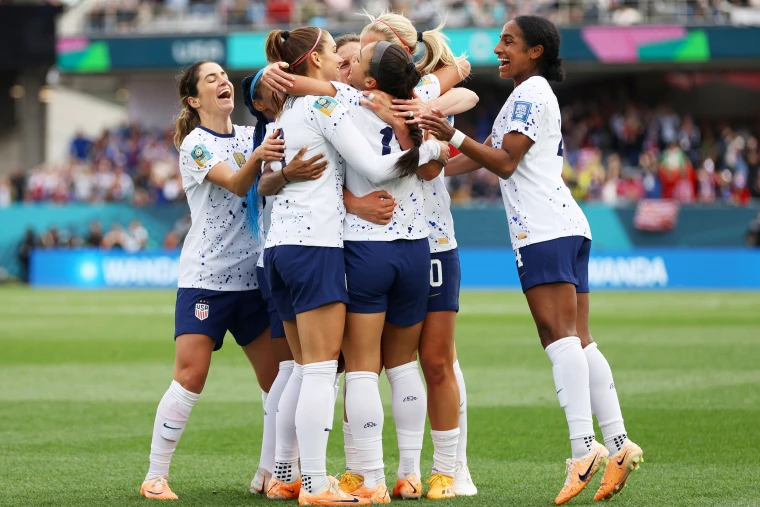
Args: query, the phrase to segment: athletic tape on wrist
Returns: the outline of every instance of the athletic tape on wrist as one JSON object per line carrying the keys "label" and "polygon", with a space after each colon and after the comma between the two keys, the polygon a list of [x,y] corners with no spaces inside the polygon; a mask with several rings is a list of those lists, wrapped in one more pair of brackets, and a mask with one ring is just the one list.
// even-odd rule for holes
{"label": "athletic tape on wrist", "polygon": [[457,129],[449,142],[451,145],[458,149],[466,138],[465,134],[458,130]]}

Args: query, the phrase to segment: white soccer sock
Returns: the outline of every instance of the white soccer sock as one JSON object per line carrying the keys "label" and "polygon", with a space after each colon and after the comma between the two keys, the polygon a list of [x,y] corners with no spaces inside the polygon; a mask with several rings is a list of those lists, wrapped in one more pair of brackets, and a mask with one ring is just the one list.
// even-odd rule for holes
{"label": "white soccer sock", "polygon": [[560,339],[549,345],[545,350],[553,365],[553,374],[560,405],[564,410],[568,424],[573,458],[577,459],[585,455],[590,451],[594,436],[589,385],[589,368],[579,338],[573,336]]}
{"label": "white soccer sock", "polygon": [[269,393],[262,393],[262,398],[264,402],[264,424],[259,467],[265,469],[271,473],[274,468],[276,441],[276,430],[277,410],[280,399],[284,390],[293,371],[293,367],[294,361],[280,361],[278,374],[275,379],[270,389]]}
{"label": "white soccer sock", "polygon": [[467,417],[467,396],[465,383],[463,374],[458,359],[454,364],[454,370],[455,376],[459,390],[460,399],[459,418],[459,428],[460,432],[458,441],[456,461],[465,464],[467,463],[467,438],[468,434]]}
{"label": "white soccer sock", "polygon": [[296,426],[302,473],[302,485],[309,493],[318,493],[325,489],[327,484],[326,461],[326,454],[329,435],[333,424],[334,404],[334,384],[338,362],[334,360],[330,360],[303,365],[303,382],[296,412]]}
{"label": "white soccer sock", "polygon": [[386,369],[386,374],[390,384],[392,393],[392,411],[396,428],[399,451],[399,465],[397,475],[400,480],[410,474],[414,474],[420,477],[420,462],[424,433],[427,408],[427,400],[426,393],[417,362],[415,361],[390,369]]}
{"label": "white soccer sock", "polygon": [[433,464],[433,473],[440,473],[446,476],[453,477],[456,466],[458,440],[460,433],[460,428],[444,431],[431,430],[431,435],[434,447]]}
{"label": "white soccer sock", "polygon": [[334,384],[334,389],[333,408],[337,402],[340,389],[340,380],[342,373],[336,373]]}
{"label": "white soccer sock", "polygon": [[281,395],[276,414],[276,428],[275,465],[272,473],[278,479],[286,483],[295,482],[300,477],[298,440],[296,430],[295,416],[302,384],[303,374],[301,365],[294,363],[293,370]]}
{"label": "white soccer sock", "polygon": [[170,461],[185,427],[194,404],[198,401],[200,394],[193,393],[183,388],[177,381],[173,380],[170,386],[159,403],[155,420],[151,445],[150,466],[145,480],[168,476]]}
{"label": "white soccer sock", "polygon": [[378,375],[372,372],[351,372],[346,374],[347,395],[346,402],[346,409],[354,443],[361,461],[361,468],[365,486],[370,489],[385,481],[384,470],[382,440],[384,413],[379,391],[379,382]]}
{"label": "white soccer sock", "polygon": [[346,459],[346,471],[352,473],[360,475],[362,474],[362,467],[359,454],[354,442],[349,423],[344,421],[343,424],[344,448]]}
{"label": "white soccer sock", "polygon": [[611,369],[604,355],[599,351],[596,343],[591,343],[584,350],[589,370],[591,409],[596,416],[601,430],[603,434],[604,442],[611,456],[618,452],[627,438],[624,422],[612,374]]}

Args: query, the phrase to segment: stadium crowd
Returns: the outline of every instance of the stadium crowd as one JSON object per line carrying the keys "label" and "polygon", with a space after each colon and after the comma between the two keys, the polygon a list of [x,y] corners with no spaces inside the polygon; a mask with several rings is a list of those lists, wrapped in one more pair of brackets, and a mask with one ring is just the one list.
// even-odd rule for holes
{"label": "stadium crowd", "polygon": [[[631,102],[621,107],[602,107],[595,102],[577,101],[563,106],[565,179],[577,200],[599,201],[612,205],[624,205],[646,198],[667,198],[686,203],[723,203],[745,206],[752,199],[760,199],[759,125],[747,126],[721,121],[699,121],[687,115],[681,116],[665,104],[649,107]],[[59,165],[51,164],[38,167],[25,174],[18,172],[10,178],[0,178],[0,208],[14,201],[67,203],[72,202],[130,202],[137,206],[184,202],[182,183],[177,166],[177,153],[171,142],[172,131],[154,131],[131,125],[105,131],[94,140],[78,134],[71,142],[69,160]],[[467,205],[501,201],[498,177],[481,169],[468,175],[449,179],[452,198],[456,203]],[[498,96],[481,92],[481,100],[476,109],[457,118],[457,125],[463,132],[480,141],[487,139],[501,103]]]}
{"label": "stadium crowd", "polygon": [[440,12],[446,12],[448,27],[483,26],[499,26],[512,17],[524,14],[539,14],[559,25],[599,23],[627,25],[645,22],[684,22],[694,24],[750,23],[760,21],[760,14],[757,0],[666,0],[655,2],[643,0],[611,0],[607,1],[563,0],[536,1],[532,0],[420,0],[413,3],[407,0],[384,2],[371,0],[95,0],[88,16],[87,27],[91,32],[174,31],[211,31],[227,26],[267,29],[274,25],[289,25],[336,26],[360,23],[356,14],[364,9],[375,13],[388,5],[398,12],[405,12],[416,25],[425,26],[438,24]]}

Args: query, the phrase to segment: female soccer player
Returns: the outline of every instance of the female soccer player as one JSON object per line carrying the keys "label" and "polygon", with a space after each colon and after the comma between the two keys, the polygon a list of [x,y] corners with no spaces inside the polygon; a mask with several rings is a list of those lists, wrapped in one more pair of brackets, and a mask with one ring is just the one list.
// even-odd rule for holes
{"label": "female soccer player", "polygon": [[[295,426],[294,415],[299,390],[292,386],[283,402],[282,417],[277,417],[280,401],[296,366],[285,336],[283,325],[275,307],[265,275],[263,264],[263,254],[257,261],[257,280],[269,314],[270,332],[275,356],[279,364],[279,371],[268,393],[263,395],[265,420],[259,467],[251,483],[250,490],[252,494],[263,494],[271,478],[275,463],[275,454],[278,433],[285,439],[292,434],[291,439],[280,445],[295,447]],[[251,231],[263,241],[270,222],[272,199],[263,198],[263,203],[259,203],[259,195],[273,195],[286,184],[281,171],[278,175],[270,171],[258,177],[247,196],[247,212]],[[245,78],[242,83],[244,103],[256,120],[253,138],[254,150],[265,140],[266,127],[273,120],[274,114],[273,92],[259,81],[264,70]],[[306,181],[319,178],[327,165],[321,153],[306,161],[301,161],[305,149],[294,158],[286,169],[287,178],[291,181]],[[278,425],[282,426],[280,431],[275,430]],[[264,213],[258,214],[262,207]]]}
{"label": "female soccer player", "polygon": [[[296,422],[302,479],[299,501],[302,505],[342,505],[349,501],[362,505],[369,504],[369,500],[352,496],[340,490],[337,480],[326,475],[326,450],[328,433],[331,427],[334,397],[333,386],[337,370],[337,361],[344,330],[347,298],[343,244],[342,160],[372,181],[379,182],[418,170],[409,161],[421,165],[446,154],[447,145],[428,141],[415,150],[383,156],[375,155],[366,139],[361,136],[346,109],[331,97],[288,97],[283,104],[279,102],[275,124],[293,148],[307,146],[312,153],[324,153],[329,165],[319,180],[286,186],[275,196],[265,252],[265,268],[278,312],[283,319],[286,335],[296,358],[300,355],[303,361],[303,380],[296,413]],[[324,81],[337,81],[339,57],[330,33],[314,27],[303,27],[292,31],[274,30],[265,40],[268,61],[287,62],[290,72]],[[268,489],[293,489],[293,484],[281,480],[277,469]],[[289,466],[296,470],[298,465],[295,460]],[[294,153],[286,148],[285,158]]]}
{"label": "female soccer player", "polygon": [[[470,496],[478,493],[468,470],[466,453],[467,435],[466,391],[454,344],[456,317],[459,307],[460,267],[448,192],[442,175],[423,184],[425,211],[430,227],[429,243],[431,252],[430,285],[427,316],[424,323],[420,343],[420,359],[427,386],[427,408],[435,451],[429,498],[447,498],[455,495]],[[438,108],[447,100],[454,100],[463,107],[455,111],[445,110],[445,114],[450,115],[468,110],[477,103],[477,95],[463,88],[457,88],[440,95],[469,75],[469,63],[462,57],[456,57],[448,46],[440,26],[433,30],[418,33],[407,17],[386,11],[376,18],[370,16],[370,22],[361,33],[361,45],[381,40],[396,44],[415,55],[420,44],[425,48],[424,56],[416,64],[424,76],[419,86],[414,100],[394,100],[393,110],[398,111],[397,116],[411,115],[417,118],[408,120],[415,123],[422,114],[430,114],[430,106]],[[393,496],[413,497],[416,488],[410,486],[419,474],[419,459],[426,415],[422,412],[408,417],[397,417],[397,423],[407,419],[415,423],[397,432],[400,454],[415,463],[414,472],[400,468]]]}
{"label": "female soccer player", "polygon": [[[555,502],[562,505],[581,492],[599,469],[606,465],[604,476],[594,500],[607,499],[624,487],[631,472],[643,458],[642,449],[628,439],[609,364],[594,343],[588,325],[589,307],[588,266],[591,236],[587,220],[562,180],[563,152],[560,109],[548,81],[563,81],[565,74],[559,54],[560,36],[552,22],[536,16],[520,16],[506,24],[494,52],[501,62],[498,73],[502,79],[514,79],[515,88],[503,107],[494,125],[491,137],[482,145],[455,130],[441,117],[424,115],[421,124],[441,139],[448,140],[464,154],[452,160],[452,169],[461,173],[481,166],[499,176],[519,275],[542,344],[553,365],[553,374],[560,405],[565,411],[570,433],[572,456],[567,462],[567,479]],[[591,411],[597,415],[606,447],[595,441]]]}
{"label": "female soccer player", "polygon": [[339,81],[344,84],[349,84],[348,77],[350,73],[352,59],[359,54],[360,48],[360,40],[358,35],[354,33],[349,33],[340,36],[335,40],[337,52],[341,59],[339,67]]}
{"label": "female soccer player", "polygon": [[[384,363],[393,391],[393,410],[401,456],[394,495],[406,498],[419,498],[422,494],[419,467],[426,411],[426,397],[416,361],[419,328],[394,325],[395,316],[391,316],[382,335]],[[364,410],[365,414],[372,414],[377,419],[382,412],[379,396],[371,397],[367,393],[377,391],[377,382],[372,386],[374,362],[380,349],[377,343],[367,339],[368,335],[380,338],[380,334],[361,333],[372,326],[361,321],[368,318],[373,319],[379,315],[367,316],[355,299],[368,300],[367,294],[360,294],[357,287],[366,285],[367,274],[351,268],[350,264],[347,270],[349,288],[353,295],[349,311],[344,350],[347,360],[347,381],[354,378],[353,385],[357,385],[356,395],[366,402],[363,408],[376,407],[372,411]],[[341,488],[347,492],[371,496],[377,500],[383,496],[379,488],[384,487],[382,460],[382,426],[374,422],[366,428],[353,421],[348,416],[349,425],[344,423],[344,437],[348,469],[341,479]],[[313,93],[333,96],[348,107],[349,111],[370,114],[372,132],[365,132],[368,138],[382,134],[381,141],[385,144],[377,148],[391,150],[390,143],[397,145],[392,133],[396,130],[374,115],[359,107],[359,97],[347,87],[305,78],[285,75],[280,64],[269,65],[262,79],[270,72],[269,82],[298,95]],[[460,80],[457,67],[443,67],[424,80],[426,100],[432,100],[440,95],[440,83],[445,82],[448,88]],[[371,58],[355,58],[351,73],[351,82],[357,88],[367,88]],[[443,498],[453,496],[450,485],[438,473],[431,481],[430,498]],[[361,216],[352,191],[363,187],[352,186],[349,172],[347,188],[344,193],[347,210]],[[390,111],[377,107],[383,94],[375,93],[375,103],[368,103],[381,116]],[[444,435],[442,441],[452,449],[457,449],[456,436]],[[396,195],[405,197],[407,212],[411,207],[408,202],[415,195],[399,190]],[[455,425],[459,423],[458,397],[453,404]],[[450,469],[453,476],[455,455],[452,451]],[[369,479],[358,473],[360,469],[371,472]],[[347,407],[357,406],[348,399],[353,397],[349,395],[346,403]],[[397,136],[404,148],[404,134]],[[346,248],[346,259],[351,255],[351,248]],[[377,86],[377,80],[373,77],[371,87]],[[375,49],[373,43],[362,50]],[[359,227],[347,220],[347,226]],[[352,274],[360,283],[352,283]],[[361,228],[372,227],[368,224],[360,224]],[[392,117],[383,120],[395,123]],[[433,40],[437,41],[442,36],[438,34]],[[359,461],[371,463],[360,466]],[[359,379],[359,372],[366,376]],[[449,107],[461,107],[461,103]],[[364,60],[363,67],[357,64]],[[421,299],[427,302],[427,296]],[[439,452],[436,456],[445,456]]]}
{"label": "female soccer player", "polygon": [[252,129],[233,125],[230,118],[234,105],[234,92],[225,72],[217,63],[203,61],[190,66],[180,77],[179,94],[183,107],[176,124],[175,143],[180,152],[180,166],[193,224],[182,249],[175,317],[175,333],[176,347],[174,379],[158,406],[151,445],[150,466],[140,493],[150,499],[173,500],[178,498],[167,485],[170,461],[194,405],[198,400],[208,373],[212,352],[222,347],[225,332],[230,331],[253,365],[263,391],[268,391],[275,376],[272,349],[266,332],[269,325],[265,306],[258,288],[255,267],[262,245],[246,229],[244,196],[255,180],[262,162],[281,159],[284,148],[283,140],[269,138],[252,151]]}

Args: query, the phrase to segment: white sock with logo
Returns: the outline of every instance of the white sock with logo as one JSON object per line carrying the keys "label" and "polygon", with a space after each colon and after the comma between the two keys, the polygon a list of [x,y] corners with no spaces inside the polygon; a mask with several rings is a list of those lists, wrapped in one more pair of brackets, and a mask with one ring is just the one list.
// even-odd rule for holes
{"label": "white sock with logo", "polygon": [[169,388],[161,399],[157,409],[151,445],[150,466],[145,480],[168,476],[170,461],[185,427],[194,404],[198,401],[200,394],[193,393],[183,388],[177,381],[173,380]]}
{"label": "white sock with logo", "polygon": [[344,448],[346,459],[346,471],[358,475],[362,475],[362,466],[359,454],[354,442],[349,423],[344,421],[343,424]]}
{"label": "white sock with logo", "polygon": [[383,457],[382,438],[384,415],[383,407],[379,391],[379,380],[378,375],[372,372],[351,372],[346,374],[347,393],[346,398],[346,409],[354,443],[361,461],[361,473],[364,477],[364,485],[370,489],[385,481]]}
{"label": "white sock with logo", "polygon": [[274,468],[276,441],[276,430],[277,410],[280,399],[284,390],[293,371],[294,361],[280,361],[278,374],[275,379],[270,389],[269,393],[263,393],[262,397],[264,400],[264,424],[259,467],[265,469],[271,473]]}
{"label": "white sock with logo", "polygon": [[334,385],[338,362],[334,360],[305,364],[303,368],[303,380],[295,418],[302,473],[302,486],[310,493],[319,493],[324,490],[327,485],[326,456],[328,440],[333,423],[334,413]]}
{"label": "white sock with logo", "polygon": [[592,412],[596,415],[601,430],[603,434],[604,442],[611,456],[615,454],[621,449],[627,438],[622,414],[610,366],[604,355],[599,351],[596,343],[591,343],[584,350],[589,369],[590,389],[590,396]]}
{"label": "white sock with logo", "polygon": [[456,466],[458,440],[460,433],[460,428],[444,431],[431,430],[431,435],[434,447],[433,464],[433,473],[439,473],[446,476],[453,477]]}
{"label": "white sock with logo", "polygon": [[386,374],[390,384],[392,393],[392,411],[396,428],[399,451],[399,467],[397,473],[398,478],[402,479],[411,473],[421,477],[420,466],[421,453],[424,436],[427,402],[426,392],[417,362],[415,361],[390,369],[386,369]]}
{"label": "white sock with logo", "polygon": [[303,379],[302,366],[294,362],[293,369],[280,398],[276,414],[276,429],[275,464],[272,473],[278,479],[286,483],[293,483],[300,478],[298,441],[296,431],[295,416]]}
{"label": "white sock with logo", "polygon": [[565,412],[570,434],[572,457],[577,460],[590,452],[594,436],[589,385],[589,367],[578,337],[573,336],[560,339],[549,345],[545,350],[553,365],[553,373],[555,385],[560,404]]}
{"label": "white sock with logo", "polygon": [[455,376],[459,390],[460,399],[459,420],[459,428],[460,432],[458,441],[456,461],[465,464],[467,463],[467,438],[468,434],[467,417],[467,396],[465,383],[463,374],[458,359],[454,364],[454,370]]}

